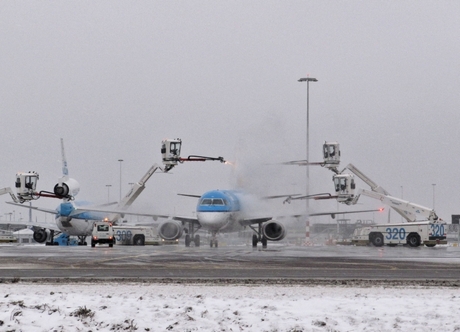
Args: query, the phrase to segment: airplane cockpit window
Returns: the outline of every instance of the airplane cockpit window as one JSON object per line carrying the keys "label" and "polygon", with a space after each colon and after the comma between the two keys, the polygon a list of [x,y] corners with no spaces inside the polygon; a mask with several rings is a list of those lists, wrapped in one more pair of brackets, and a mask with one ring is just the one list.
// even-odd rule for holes
{"label": "airplane cockpit window", "polygon": [[215,199],[207,198],[203,198],[200,203],[200,205],[205,205],[222,206],[227,205],[227,204],[226,200],[219,198],[213,198]]}
{"label": "airplane cockpit window", "polygon": [[200,204],[201,205],[212,205],[212,199],[207,198],[203,198]]}

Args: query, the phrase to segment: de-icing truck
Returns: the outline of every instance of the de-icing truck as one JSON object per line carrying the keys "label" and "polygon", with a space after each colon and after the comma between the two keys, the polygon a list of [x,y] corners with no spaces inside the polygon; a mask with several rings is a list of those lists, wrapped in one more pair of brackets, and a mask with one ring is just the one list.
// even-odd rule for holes
{"label": "de-icing truck", "polygon": [[[336,172],[333,178],[337,201],[349,205],[356,204],[361,195],[367,196],[381,201],[384,204],[389,206],[404,218],[408,222],[402,223],[380,224],[368,226],[356,229],[352,237],[352,243],[359,245],[373,244],[375,246],[380,246],[387,245],[394,246],[400,244],[416,247],[423,245],[433,247],[438,244],[447,244],[446,223],[436,215],[434,210],[414,203],[397,198],[392,196],[384,189],[371,180],[353,165],[349,164],[345,169],[340,172]],[[353,175],[348,173],[343,172],[347,169],[371,187],[372,191],[360,189],[355,193],[356,188]]]}

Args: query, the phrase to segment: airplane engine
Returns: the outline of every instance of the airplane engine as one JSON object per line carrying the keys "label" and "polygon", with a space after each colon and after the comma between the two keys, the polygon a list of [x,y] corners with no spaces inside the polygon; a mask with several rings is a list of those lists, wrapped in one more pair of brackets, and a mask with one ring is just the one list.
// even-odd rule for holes
{"label": "airplane engine", "polygon": [[181,222],[180,221],[172,220],[167,220],[159,225],[158,230],[159,236],[165,240],[174,240],[178,239],[182,236],[183,230],[183,226]]}
{"label": "airplane engine", "polygon": [[44,243],[47,240],[50,235],[49,231],[44,229],[36,229],[33,234],[33,238],[36,242],[40,243]]}
{"label": "airplane engine", "polygon": [[77,195],[80,189],[80,185],[79,184],[75,179],[69,178],[64,182],[56,184],[54,188],[54,194],[61,197],[73,196]]}
{"label": "airplane engine", "polygon": [[280,223],[274,220],[271,220],[263,224],[262,228],[262,232],[264,236],[265,237],[270,241],[278,241],[282,240],[285,236],[286,234],[286,230],[283,224]]}

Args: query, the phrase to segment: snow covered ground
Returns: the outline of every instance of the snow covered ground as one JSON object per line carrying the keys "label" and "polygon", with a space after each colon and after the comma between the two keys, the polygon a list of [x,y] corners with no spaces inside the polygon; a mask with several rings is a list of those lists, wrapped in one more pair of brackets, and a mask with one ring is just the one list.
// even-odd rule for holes
{"label": "snow covered ground", "polygon": [[460,290],[454,287],[391,286],[358,287],[283,285],[221,285],[102,282],[90,283],[63,283],[51,284],[21,282],[17,283],[0,283],[0,331],[292,331],[460,331],[460,316],[457,310],[460,306]]}

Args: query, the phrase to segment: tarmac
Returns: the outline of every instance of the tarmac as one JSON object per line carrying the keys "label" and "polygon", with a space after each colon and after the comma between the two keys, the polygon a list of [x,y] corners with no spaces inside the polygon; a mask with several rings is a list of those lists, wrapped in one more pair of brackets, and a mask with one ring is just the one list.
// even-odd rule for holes
{"label": "tarmac", "polygon": [[7,281],[23,279],[28,280],[54,280],[58,279],[75,280],[134,280],[190,282],[201,281],[217,282],[260,281],[274,283],[282,281],[303,282],[338,281],[376,281],[447,282],[455,284],[460,280],[460,248],[447,245],[430,248],[424,247],[412,248],[404,246],[392,247],[318,246],[293,246],[270,243],[268,249],[256,248],[244,245],[230,245],[212,248],[206,246],[186,248],[182,245],[144,246],[128,246],[116,245],[112,248],[102,245],[92,248],[88,246],[53,246],[6,244],[0,245],[0,279]]}

